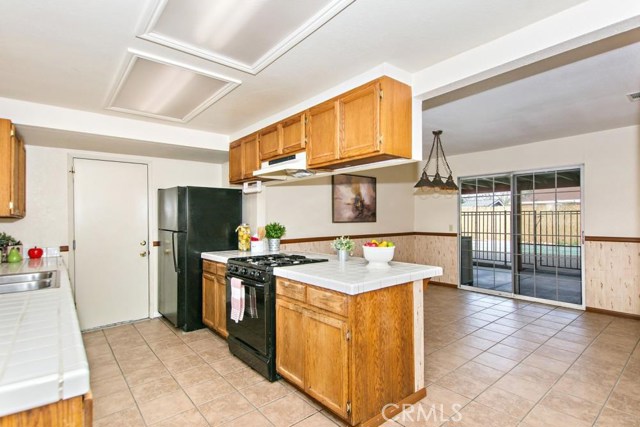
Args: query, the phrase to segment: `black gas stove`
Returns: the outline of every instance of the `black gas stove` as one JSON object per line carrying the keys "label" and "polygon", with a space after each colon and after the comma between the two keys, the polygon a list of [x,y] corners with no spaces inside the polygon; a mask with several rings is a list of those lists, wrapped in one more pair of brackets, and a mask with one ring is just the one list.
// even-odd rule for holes
{"label": "black gas stove", "polygon": [[247,278],[259,281],[264,281],[269,280],[274,267],[282,267],[329,261],[326,259],[308,258],[301,255],[286,254],[280,253],[278,254],[272,254],[233,258],[228,259],[227,264],[227,272],[235,276],[243,278]]}
{"label": "black gas stove", "polygon": [[[280,253],[227,259],[226,285],[227,289],[227,316],[228,344],[231,352],[261,374],[271,381],[275,381],[278,377],[275,367],[275,278],[272,271],[276,267],[284,267],[327,261],[327,259],[308,258],[304,256],[284,254]],[[242,318],[238,321],[232,320],[230,316],[232,312],[231,281],[240,279],[245,302],[245,308]]]}

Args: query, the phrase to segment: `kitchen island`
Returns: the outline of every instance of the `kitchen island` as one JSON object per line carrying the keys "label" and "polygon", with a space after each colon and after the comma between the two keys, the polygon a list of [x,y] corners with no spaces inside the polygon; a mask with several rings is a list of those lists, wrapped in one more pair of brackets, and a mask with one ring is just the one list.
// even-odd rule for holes
{"label": "kitchen island", "polygon": [[91,399],[89,389],[89,370],[74,304],[66,267],[60,257],[27,260],[20,263],[0,264],[0,275],[50,271],[56,271],[59,287],[32,291],[0,294],[0,312],[2,316],[0,327],[0,426],[16,425],[79,426],[91,424]]}
{"label": "kitchen island", "polygon": [[[303,253],[308,257],[329,258],[328,262],[273,268],[276,279],[276,369],[281,376],[352,425],[378,425],[401,410],[402,404],[414,403],[426,395],[424,380],[424,349],[423,280],[442,274],[442,269],[437,267],[395,262],[390,262],[388,268],[370,268],[363,258],[351,258],[345,262],[338,262],[333,255]],[[232,251],[201,254],[203,259],[224,264],[229,257],[256,255]]]}

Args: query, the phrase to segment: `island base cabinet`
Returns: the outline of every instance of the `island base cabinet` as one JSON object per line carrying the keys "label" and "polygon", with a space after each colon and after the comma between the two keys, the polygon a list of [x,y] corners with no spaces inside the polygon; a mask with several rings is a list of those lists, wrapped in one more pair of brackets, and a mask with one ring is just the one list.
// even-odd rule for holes
{"label": "island base cabinet", "polygon": [[425,395],[424,386],[417,387],[415,382],[413,292],[413,282],[355,295],[348,295],[279,277],[276,287],[276,367],[279,374],[351,425],[380,425],[385,421],[380,412],[389,404],[414,403]]}
{"label": "island base cabinet", "polygon": [[327,315],[312,311],[306,311],[303,321],[303,334],[306,338],[305,353],[304,376],[305,392],[320,402],[333,412],[347,420],[351,412],[349,398],[349,382],[348,375],[349,359],[347,322]]}
{"label": "island base cabinet", "polygon": [[59,427],[89,427],[93,425],[93,400],[90,392],[83,396],[79,396],[63,400],[39,407],[8,415],[0,418],[0,427],[31,427],[36,426]]}

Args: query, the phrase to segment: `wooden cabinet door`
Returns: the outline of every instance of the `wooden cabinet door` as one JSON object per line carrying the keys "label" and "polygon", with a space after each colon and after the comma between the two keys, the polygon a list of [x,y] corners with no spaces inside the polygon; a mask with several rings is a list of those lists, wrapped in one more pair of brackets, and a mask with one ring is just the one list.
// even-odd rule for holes
{"label": "wooden cabinet door", "polygon": [[229,150],[229,183],[235,183],[241,181],[243,177],[242,148],[241,141],[236,141],[231,144]]}
{"label": "wooden cabinet door", "polygon": [[220,334],[226,338],[228,335],[226,323],[226,284],[225,277],[217,275],[215,283],[215,307],[214,318],[215,328]]}
{"label": "wooden cabinet door", "polygon": [[380,84],[377,82],[340,98],[338,102],[340,135],[340,158],[345,158],[363,155],[380,151]]}
{"label": "wooden cabinet door", "polygon": [[253,172],[259,169],[260,165],[259,152],[259,142],[257,134],[254,134],[242,140],[242,159],[243,171],[242,175],[243,179],[249,179],[253,178]]}
{"label": "wooden cabinet door", "polygon": [[282,153],[281,141],[280,134],[280,126],[273,126],[260,132],[259,144],[260,158],[263,161],[269,160],[276,157]]}
{"label": "wooden cabinet door", "polygon": [[305,392],[312,396],[340,416],[349,419],[350,413],[347,409],[347,403],[349,399],[349,343],[347,335],[347,325],[345,321],[317,312],[305,309],[304,323],[305,347],[305,355],[304,378]]}
{"label": "wooden cabinet door", "polygon": [[216,325],[216,296],[215,292],[216,288],[216,276],[205,273],[203,274],[202,283],[203,296],[202,303],[202,319],[204,324],[209,327],[215,329]]}
{"label": "wooden cabinet door", "polygon": [[302,114],[286,120],[281,123],[282,135],[282,145],[283,153],[287,154],[289,153],[293,153],[304,150],[306,145],[305,124],[305,114]]}
{"label": "wooden cabinet door", "polygon": [[304,389],[305,344],[305,334],[303,330],[303,324],[304,309],[298,304],[287,301],[279,297],[276,300],[276,369],[279,374],[290,382]]}
{"label": "wooden cabinet door", "polygon": [[308,119],[307,126],[307,164],[310,166],[319,165],[331,162],[339,159],[338,134],[338,115],[336,102],[330,101],[319,105],[310,109],[307,114]]}

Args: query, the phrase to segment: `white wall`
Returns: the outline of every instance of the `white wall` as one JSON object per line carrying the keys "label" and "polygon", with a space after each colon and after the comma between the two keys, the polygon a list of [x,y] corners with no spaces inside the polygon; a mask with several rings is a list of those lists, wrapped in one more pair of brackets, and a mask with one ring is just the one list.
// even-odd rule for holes
{"label": "white wall", "polygon": [[[412,231],[414,225],[413,186],[417,180],[416,164],[409,164],[400,166],[356,172],[356,175],[377,177],[377,221],[373,223],[332,223],[332,204],[331,177],[325,177],[269,186],[264,190],[265,222],[278,221],[287,227],[286,238],[321,237],[321,236],[387,233]],[[251,223],[252,229],[257,225],[265,225]],[[252,208],[252,212],[260,208]],[[259,197],[257,203],[259,207]]]}
{"label": "white wall", "polygon": [[[578,165],[584,164],[584,220],[585,234],[590,236],[640,237],[640,127],[634,126],[540,142],[504,149],[453,156],[448,159],[456,176],[466,176]],[[415,206],[415,230],[429,232],[450,232],[449,226],[453,224],[453,231],[457,231],[457,197],[417,196]]]}
{"label": "white wall", "polygon": [[[71,194],[68,179],[68,171],[70,167],[70,158],[74,156],[145,163],[149,165],[149,242],[157,240],[157,189],[182,185],[221,187],[227,182],[222,177],[222,166],[216,164],[166,159],[107,154],[94,152],[86,152],[27,145],[27,214],[24,219],[16,220],[0,219],[0,231],[6,232],[23,241],[26,249],[34,245],[43,246],[52,246],[71,245],[72,235],[70,228],[70,208],[69,199]],[[150,247],[150,292],[152,315],[156,311],[157,293],[157,248]]]}

